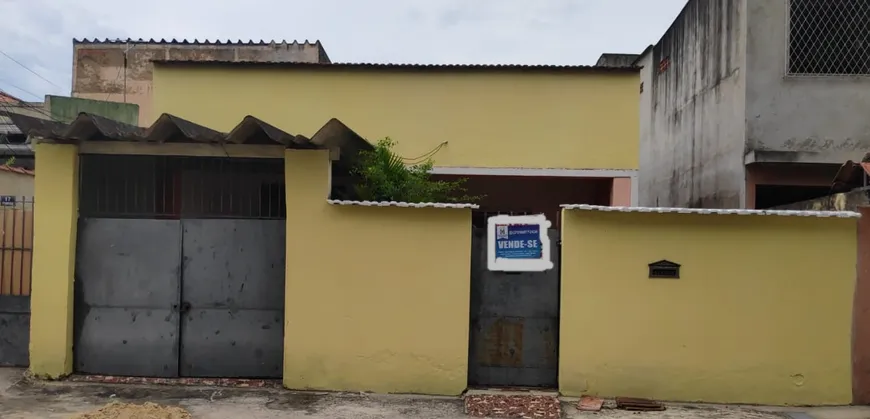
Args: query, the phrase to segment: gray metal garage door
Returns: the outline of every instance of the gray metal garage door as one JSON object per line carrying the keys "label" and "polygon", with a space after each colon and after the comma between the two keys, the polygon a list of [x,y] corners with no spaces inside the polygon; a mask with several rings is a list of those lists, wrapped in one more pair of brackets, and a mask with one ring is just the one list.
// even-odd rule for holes
{"label": "gray metal garage door", "polygon": [[[236,168],[229,178],[222,172],[237,163],[228,159],[193,159],[140,156],[95,156],[89,164],[82,163],[82,184],[77,253],[74,358],[75,372],[104,375],[171,377],[281,377],[283,361],[283,327],[285,263],[285,232],[283,186],[283,162],[261,159]],[[131,194],[112,196],[122,182]]]}

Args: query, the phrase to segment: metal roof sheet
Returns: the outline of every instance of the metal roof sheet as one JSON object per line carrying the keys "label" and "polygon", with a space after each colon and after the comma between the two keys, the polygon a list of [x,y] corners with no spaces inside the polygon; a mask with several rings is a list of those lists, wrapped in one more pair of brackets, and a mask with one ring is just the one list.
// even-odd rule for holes
{"label": "metal roof sheet", "polygon": [[788,216],[809,217],[832,218],[859,218],[860,214],[856,212],[846,211],[804,211],[782,210],[759,210],[737,209],[708,209],[686,208],[648,207],[617,207],[580,204],[581,205],[561,205],[562,209],[608,212],[639,213],[663,213],[686,214],[719,215],[745,215],[768,216]]}
{"label": "metal roof sheet", "polygon": [[532,71],[593,72],[631,73],[639,73],[640,67],[631,66],[623,67],[585,65],[535,65],[513,64],[429,64],[407,63],[360,63],[340,62],[326,63],[304,62],[272,62],[250,61],[222,61],[218,60],[208,61],[173,60],[153,60],[154,65],[175,66],[248,66],[293,68],[342,69],[369,69],[392,70],[462,71],[483,70]]}
{"label": "metal roof sheet", "polygon": [[190,40],[184,39],[178,40],[174,38],[169,40],[162,38],[158,40],[153,38],[147,39],[140,38],[136,39],[129,38],[123,39],[118,38],[114,39],[105,38],[101,40],[97,38],[90,39],[86,38],[81,39],[73,38],[73,44],[122,44],[133,43],[146,44],[169,45],[235,45],[239,46],[252,45],[303,45],[320,46],[322,45],[318,39],[311,43],[307,38],[302,42],[295,40],[289,42],[286,40],[256,40],[258,41],[250,40],[244,41],[240,39],[236,41],[228,39],[224,41],[217,39],[212,41],[207,39],[200,41],[198,39]]}

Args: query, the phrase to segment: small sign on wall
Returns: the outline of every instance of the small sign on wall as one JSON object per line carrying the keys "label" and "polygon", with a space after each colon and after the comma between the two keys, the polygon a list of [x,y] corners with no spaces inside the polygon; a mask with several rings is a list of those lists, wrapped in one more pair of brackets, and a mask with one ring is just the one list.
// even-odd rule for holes
{"label": "small sign on wall", "polygon": [[550,242],[547,232],[551,224],[544,215],[520,216],[499,215],[488,218],[487,252],[488,258],[488,269],[492,271],[519,272],[539,272],[548,270],[553,268],[550,252]]}
{"label": "small sign on wall", "polygon": [[1,196],[0,197],[0,206],[15,206],[16,202],[16,196],[13,196],[3,195]]}

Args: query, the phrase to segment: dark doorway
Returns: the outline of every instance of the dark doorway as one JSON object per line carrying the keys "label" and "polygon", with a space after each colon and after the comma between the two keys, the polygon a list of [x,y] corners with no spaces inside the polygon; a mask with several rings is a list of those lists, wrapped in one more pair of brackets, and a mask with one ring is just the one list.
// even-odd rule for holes
{"label": "dark doorway", "polygon": [[526,387],[558,388],[559,307],[560,301],[559,248],[559,231],[552,228],[548,233],[553,247],[552,253],[555,268],[545,272],[506,273],[489,271],[486,264],[487,256],[486,229],[474,228],[472,235],[471,314],[469,356],[469,386]]}
{"label": "dark doorway", "polygon": [[830,186],[804,186],[782,185],[756,185],[756,209],[767,209],[826,196],[830,194]]}

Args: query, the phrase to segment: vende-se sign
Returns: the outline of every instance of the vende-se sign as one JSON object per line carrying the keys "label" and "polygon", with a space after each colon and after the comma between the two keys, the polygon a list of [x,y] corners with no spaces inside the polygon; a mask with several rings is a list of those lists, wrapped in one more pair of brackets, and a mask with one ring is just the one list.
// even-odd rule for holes
{"label": "vende-se sign", "polygon": [[492,271],[519,272],[539,272],[554,268],[550,255],[550,244],[547,231],[551,225],[544,215],[520,216],[499,215],[488,218],[488,238],[487,242],[488,264],[488,269]]}

